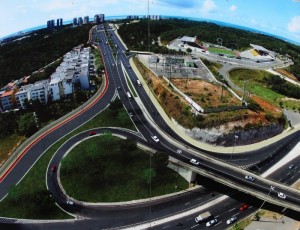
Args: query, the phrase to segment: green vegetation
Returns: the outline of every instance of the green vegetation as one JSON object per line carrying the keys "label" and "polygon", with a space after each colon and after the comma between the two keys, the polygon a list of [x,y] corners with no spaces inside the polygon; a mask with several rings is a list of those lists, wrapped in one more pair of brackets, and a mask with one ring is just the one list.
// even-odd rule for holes
{"label": "green vegetation", "polygon": [[[295,96],[299,95],[299,87],[292,85],[279,77],[265,71],[260,70],[240,69],[235,69],[230,72],[230,77],[232,81],[240,87],[243,88],[245,82],[245,88],[252,93],[262,98],[272,104],[282,107],[288,108],[296,111],[300,109],[300,102],[296,100],[290,100],[284,97],[290,97],[294,94]],[[282,94],[285,93],[286,95]]]}
{"label": "green vegetation", "polygon": [[223,77],[219,74],[219,69],[222,68],[223,65],[219,63],[215,62],[208,61],[207,59],[201,59],[202,61],[219,81],[223,81]]}
{"label": "green vegetation", "polygon": [[18,41],[8,43],[0,47],[0,68],[1,72],[0,87],[4,86],[13,79],[19,79],[25,76],[31,75],[31,73],[45,66],[61,57],[68,52],[74,47],[87,42],[89,31],[92,25],[84,25],[80,27],[63,27],[62,29],[50,31],[46,29],[43,29],[30,33],[28,37]]}
{"label": "green vegetation", "polygon": [[233,82],[241,88],[243,88],[245,83],[245,89],[256,95],[261,96],[259,97],[264,98],[269,101],[274,103],[275,99],[278,98],[283,98],[283,95],[277,93],[267,87],[264,83],[264,79],[272,78],[270,77],[274,75],[272,74],[261,70],[245,69],[235,69],[231,71],[230,72],[230,77]]}
{"label": "green vegetation", "polygon": [[125,73],[126,81],[130,89],[130,90],[135,98],[136,96],[137,98],[137,94],[133,86],[131,81],[128,76],[127,73]]}
{"label": "green vegetation", "polygon": [[[177,173],[166,167],[167,163],[168,155],[163,153],[156,153],[152,158],[154,168],[149,170],[150,155],[141,150],[136,147],[135,143],[129,140],[122,140],[116,137],[111,137],[109,142],[102,136],[98,137],[96,136],[91,139],[89,139],[76,146],[62,161],[61,174],[62,185],[68,194],[78,200],[94,202],[116,202],[133,200],[147,198],[149,197],[149,183],[151,177],[151,182],[152,196],[162,195],[188,188],[188,182],[181,177],[177,178]],[[107,149],[102,147],[107,145]]]}
{"label": "green vegetation", "polygon": [[[128,116],[126,120],[123,124],[117,117],[119,113],[125,110],[122,108],[116,108],[112,109],[108,109],[99,114],[85,124],[64,137],[57,142],[48,149],[45,152],[37,162],[30,170],[20,183],[13,188],[14,192],[9,194],[0,204],[0,216],[20,218],[39,219],[60,219],[71,218],[64,213],[53,203],[51,208],[43,209],[39,202],[35,197],[43,194],[46,188],[45,185],[45,174],[49,163],[53,155],[62,144],[72,136],[78,133],[97,127],[122,127],[134,130],[136,129]],[[16,200],[16,190],[18,195]]]}
{"label": "green vegetation", "polygon": [[208,50],[209,52],[218,54],[222,54],[230,57],[234,57],[236,56],[234,52],[230,50],[223,49],[211,47],[209,47]]}

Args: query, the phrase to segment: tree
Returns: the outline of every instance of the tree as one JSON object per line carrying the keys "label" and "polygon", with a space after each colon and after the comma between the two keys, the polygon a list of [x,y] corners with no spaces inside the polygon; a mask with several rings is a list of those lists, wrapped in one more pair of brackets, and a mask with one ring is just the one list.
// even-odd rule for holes
{"label": "tree", "polygon": [[144,170],[144,177],[146,180],[148,185],[149,183],[150,185],[150,183],[153,177],[154,178],[156,176],[156,172],[154,168],[148,168]]}
{"label": "tree", "polygon": [[131,161],[132,154],[131,154],[136,148],[137,150],[137,146],[135,142],[136,141],[130,140],[122,140],[120,145],[119,150],[121,156],[120,156],[124,164]]}
{"label": "tree", "polygon": [[192,49],[191,48],[187,48],[186,51],[187,53],[191,54],[192,53]]}
{"label": "tree", "polygon": [[51,210],[54,206],[55,201],[54,200],[49,190],[44,189],[40,191],[39,191],[34,194],[34,202],[39,206],[41,210],[45,210],[46,211]]}
{"label": "tree", "polygon": [[118,99],[114,100],[114,101],[110,103],[110,107],[109,108],[113,113],[113,115],[117,115],[118,114],[118,110],[122,108],[123,106],[122,101],[119,99]]}
{"label": "tree", "polygon": [[118,118],[122,123],[123,127],[128,116],[126,112],[122,110],[122,112],[121,110],[118,114]]}
{"label": "tree", "polygon": [[156,152],[153,156],[153,167],[154,167],[156,171],[160,171],[164,168],[167,167],[167,166],[169,162],[169,157],[167,153],[163,152]]}
{"label": "tree", "polygon": [[27,113],[21,116],[20,117],[18,124],[19,122],[19,131],[20,135],[26,135],[28,137],[35,133],[38,129],[36,123],[35,118],[33,114],[34,113]]}

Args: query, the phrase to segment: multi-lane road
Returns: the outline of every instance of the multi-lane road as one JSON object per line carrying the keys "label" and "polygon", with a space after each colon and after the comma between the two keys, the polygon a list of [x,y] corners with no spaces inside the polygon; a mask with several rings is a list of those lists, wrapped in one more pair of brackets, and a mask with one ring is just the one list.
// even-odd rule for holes
{"label": "multi-lane road", "polygon": [[[44,151],[53,143],[85,122],[103,110],[114,97],[117,91],[126,109],[134,114],[132,118],[138,129],[141,135],[136,137],[139,141],[149,145],[153,148],[164,150],[174,157],[188,164],[191,158],[196,158],[201,162],[200,168],[226,180],[230,179],[239,186],[261,193],[263,197],[271,197],[275,200],[279,200],[276,189],[283,191],[287,194],[287,201],[292,204],[298,204],[300,207],[299,196],[295,191],[291,191],[283,186],[276,186],[275,190],[270,190],[270,184],[274,185],[273,181],[266,180],[255,175],[256,179],[255,183],[250,183],[243,178],[249,173],[233,165],[238,165],[240,168],[247,167],[254,170],[258,167],[261,173],[267,161],[279,159],[288,152],[290,146],[299,142],[299,133],[297,132],[271,145],[258,150],[231,156],[222,154],[215,153],[192,146],[168,126],[157,110],[155,106],[148,96],[150,92],[143,87],[137,86],[137,77],[130,66],[129,59],[125,54],[125,48],[114,32],[110,29],[111,38],[118,48],[114,58],[111,48],[107,43],[108,39],[104,31],[103,25],[100,25],[95,36],[98,36],[99,45],[104,61],[106,69],[106,80],[107,84],[103,92],[89,107],[72,117],[62,124],[55,127],[40,137],[28,148],[26,153],[2,180],[0,187],[0,198],[5,196],[10,186],[17,183],[26,173]],[[82,216],[88,216],[96,218],[88,221],[80,221],[76,222],[76,227],[80,228],[81,224],[102,228],[117,227],[156,219],[162,216],[166,216],[181,210],[180,201],[158,204],[151,206],[150,212],[148,205],[134,209],[108,211],[100,207],[94,208],[78,205],[71,207],[65,205],[66,198],[59,190],[56,179],[52,174],[48,174],[47,179],[47,183],[57,202],[69,211]],[[130,92],[124,73],[126,73],[134,86],[138,95],[138,101],[134,97],[129,99],[126,92]],[[62,156],[57,153],[52,160],[57,165]],[[155,134],[160,139],[160,143],[154,142],[150,137]],[[186,195],[182,203],[190,202],[193,198]],[[66,228],[71,228],[69,223],[60,223],[55,226],[63,225]],[[88,133],[82,133],[75,138],[85,138]],[[191,206],[199,205],[203,205],[203,203],[193,201]],[[181,154],[175,153],[179,146],[183,150]],[[299,165],[296,165],[295,170],[299,171]],[[289,179],[288,184],[294,181]],[[232,166],[227,166],[228,161]],[[287,181],[283,177],[282,182]],[[193,155],[197,151],[197,156]],[[54,226],[49,224],[49,228]],[[235,206],[233,201],[232,207]],[[225,219],[229,216],[224,216]]]}

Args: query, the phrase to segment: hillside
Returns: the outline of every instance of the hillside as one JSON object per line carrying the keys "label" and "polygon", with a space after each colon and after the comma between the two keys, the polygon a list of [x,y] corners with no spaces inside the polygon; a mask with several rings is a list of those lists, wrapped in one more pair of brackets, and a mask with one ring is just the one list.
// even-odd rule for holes
{"label": "hillside", "polygon": [[75,27],[66,26],[58,30],[51,30],[43,29],[32,32],[21,38],[15,39],[14,42],[10,42],[0,46],[0,88],[10,82],[10,81],[24,77],[56,60],[74,47],[87,42],[89,31],[92,25],[85,25],[80,27]]}

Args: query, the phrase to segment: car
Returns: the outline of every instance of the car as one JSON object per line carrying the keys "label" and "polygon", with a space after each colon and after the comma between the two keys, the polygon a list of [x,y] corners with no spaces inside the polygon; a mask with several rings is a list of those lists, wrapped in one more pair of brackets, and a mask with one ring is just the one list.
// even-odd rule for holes
{"label": "car", "polygon": [[239,210],[242,211],[246,210],[248,207],[248,205],[247,204],[243,204],[240,208]]}
{"label": "car", "polygon": [[236,221],[237,219],[237,217],[235,216],[233,216],[226,221],[227,225],[229,225]]}
{"label": "car", "polygon": [[128,68],[131,69],[131,67],[132,66],[128,65]]}
{"label": "car", "polygon": [[115,65],[113,62],[112,64],[113,68]]}
{"label": "car", "polygon": [[89,136],[92,136],[96,134],[96,131],[91,131],[90,133],[89,131]]}
{"label": "car", "polygon": [[286,199],[286,195],[284,193],[280,192],[278,193],[278,197],[282,199]]}
{"label": "car", "polygon": [[195,159],[191,159],[190,162],[191,163],[195,165],[199,165],[201,163]]}
{"label": "car", "polygon": [[67,203],[69,205],[74,205],[74,202],[70,200],[67,200],[66,204]]}
{"label": "car", "polygon": [[294,165],[292,163],[289,167],[289,169],[293,169],[294,167]]}
{"label": "car", "polygon": [[119,86],[116,88],[120,91],[122,88],[123,87]]}
{"label": "car", "polygon": [[151,137],[157,144],[159,141],[159,140],[157,136],[156,135],[152,135]]}
{"label": "car", "polygon": [[129,112],[130,117],[133,117],[133,113],[131,112]]}
{"label": "car", "polygon": [[53,164],[51,168],[52,173],[56,173],[57,169],[56,165]]}
{"label": "car", "polygon": [[217,223],[217,219],[213,219],[211,220],[206,223],[206,227],[209,227],[215,225]]}
{"label": "car", "polygon": [[246,174],[245,179],[249,181],[254,182],[256,180],[251,176],[247,175]]}
{"label": "car", "polygon": [[177,154],[181,154],[182,152],[182,150],[181,149],[177,149],[176,152]]}

